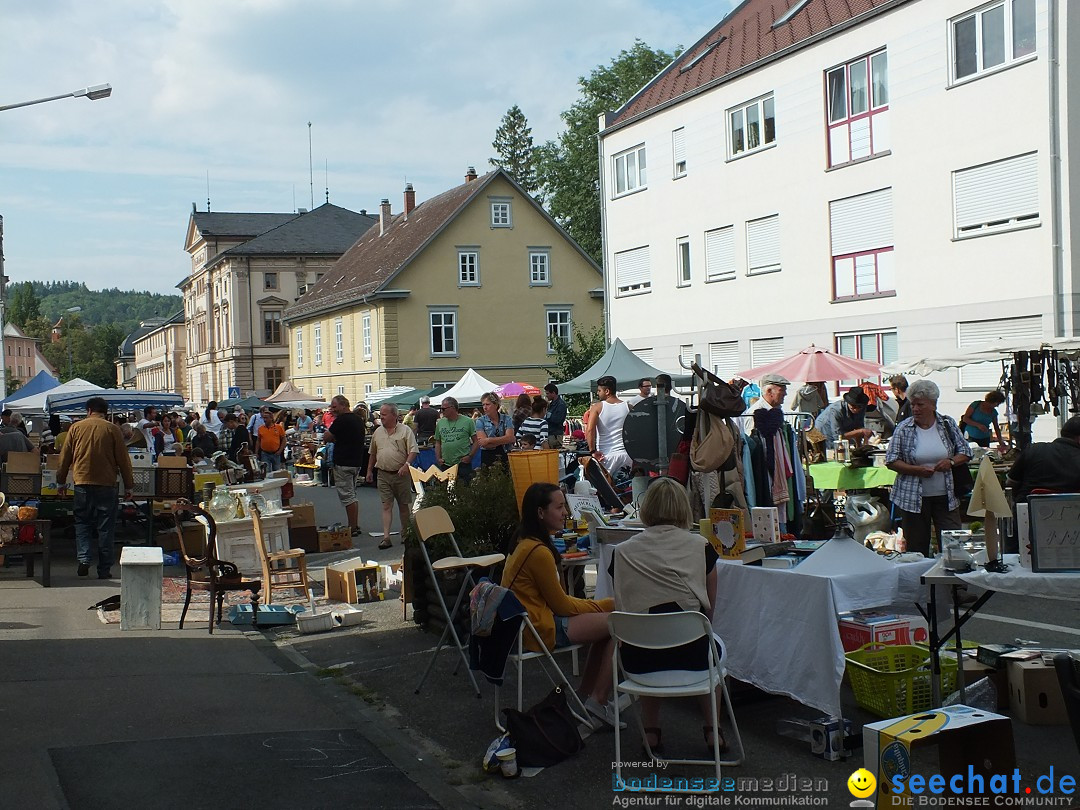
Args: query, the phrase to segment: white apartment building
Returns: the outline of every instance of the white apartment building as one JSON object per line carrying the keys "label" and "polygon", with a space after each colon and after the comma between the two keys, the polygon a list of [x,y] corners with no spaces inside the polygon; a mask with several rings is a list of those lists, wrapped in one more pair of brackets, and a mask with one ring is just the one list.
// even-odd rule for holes
{"label": "white apartment building", "polygon": [[165,319],[161,324],[148,328],[132,340],[135,372],[135,388],[139,390],[178,393],[187,400],[188,396],[186,369],[186,333],[183,310]]}
{"label": "white apartment building", "polygon": [[[1073,49],[1080,49],[1080,3],[1025,0],[746,0],[617,111],[600,119],[605,281],[609,333],[655,364],[670,368],[695,352],[723,378],[814,344],[878,362],[951,353],[1000,336],[1040,338],[1076,334],[1078,277],[1072,254],[1073,235],[1080,224],[1071,207],[1080,179],[1069,158],[1079,132],[1080,82],[1067,79]],[[997,382],[1000,368],[985,363],[934,375],[942,389],[941,410],[955,416]]]}

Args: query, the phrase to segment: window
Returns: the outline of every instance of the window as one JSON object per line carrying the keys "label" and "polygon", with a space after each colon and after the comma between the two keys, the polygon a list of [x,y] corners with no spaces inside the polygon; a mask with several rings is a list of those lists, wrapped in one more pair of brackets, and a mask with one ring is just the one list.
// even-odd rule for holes
{"label": "window", "polygon": [[479,286],[478,253],[474,251],[459,251],[458,255],[459,275],[458,282],[460,286]]}
{"label": "window", "polygon": [[893,208],[891,188],[829,202],[834,301],[875,296],[895,291],[895,275],[893,259]]}
{"label": "window", "polygon": [[432,389],[442,389],[446,390],[451,388],[457,384],[457,380],[449,381],[440,381],[436,380],[432,382]]}
{"label": "window", "polygon": [[781,270],[780,248],[779,215],[773,215],[768,217],[746,222],[746,230],[748,261],[748,275],[761,274]]}
{"label": "window", "polygon": [[345,386],[343,385],[339,385],[336,392],[339,396],[340,395],[344,396],[345,392]]}
{"label": "window", "polygon": [[324,395],[324,391],[323,386],[317,386],[315,390],[316,392],[316,396],[320,397]]}
{"label": "window", "polygon": [[431,355],[457,356],[456,315],[456,310],[431,310],[429,314],[431,341]]}
{"label": "window", "polygon": [[739,369],[738,341],[709,343],[709,356],[708,361],[710,370],[720,378],[726,380],[732,379]]}
{"label": "window", "polygon": [[784,357],[784,341],[782,337],[750,340],[751,366],[753,368],[777,361]]}
{"label": "window", "polygon": [[956,237],[975,236],[1039,224],[1038,171],[1037,152],[953,172],[954,209]]}
{"label": "window", "polygon": [[[998,340],[1039,342],[1043,339],[1042,318],[1039,314],[1034,316],[957,323],[957,345],[963,351],[975,350]],[[984,393],[997,387],[1001,374],[1001,364],[996,362],[988,362],[967,365],[960,368],[959,377],[959,389],[979,390]]]}
{"label": "window", "polygon": [[680,363],[688,366],[695,360],[695,352],[693,344],[685,344],[680,345],[679,356]]}
{"label": "window", "polygon": [[672,132],[673,166],[673,177],[677,178],[685,176],[687,172],[687,166],[685,146],[685,128],[678,128]]}
{"label": "window", "polygon": [[511,210],[511,203],[507,200],[492,200],[490,205],[491,217],[491,228],[507,228],[512,227]]}
{"label": "window", "polygon": [[649,258],[649,246],[615,253],[615,264],[616,296],[622,296],[638,294],[648,292],[651,288],[651,278]]}
{"label": "window", "polygon": [[[877,363],[883,365],[895,362],[898,358],[898,347],[897,334],[895,330],[888,331],[839,334],[835,336],[836,353],[849,357]],[[843,390],[856,384],[858,380],[839,381],[838,388]],[[887,378],[882,378],[882,383]]]}
{"label": "window", "polygon": [[572,338],[572,318],[570,309],[563,309],[547,308],[546,313],[546,320],[547,350],[549,354],[555,353],[554,340],[556,339],[564,345],[570,345]]}
{"label": "window", "polygon": [[303,349],[303,337],[302,328],[296,328],[296,363],[298,367],[302,367],[304,358]]}
{"label": "window", "polygon": [[691,268],[690,245],[689,237],[680,237],[676,243],[676,251],[677,287],[685,287],[690,285],[691,281]]}
{"label": "window", "polygon": [[642,189],[646,187],[646,152],[644,144],[619,154],[614,157],[614,172],[615,178],[614,187],[616,196]]}
{"label": "window", "polygon": [[364,383],[364,392],[365,396],[370,395],[373,391],[373,387],[371,383]]}
{"label": "window", "polygon": [[271,345],[280,345],[282,340],[281,319],[281,313],[277,311],[267,311],[263,313],[264,331],[264,344]]}
{"label": "window", "polygon": [[341,318],[337,318],[334,323],[335,339],[335,359],[337,363],[343,363],[343,323]]}
{"label": "window", "polygon": [[736,274],[734,239],[734,226],[725,227],[705,232],[706,283],[717,281],[734,279]]}
{"label": "window", "polygon": [[268,368],[264,370],[265,380],[265,387],[273,392],[284,380],[284,369],[280,368]]}
{"label": "window", "polygon": [[551,282],[550,277],[550,254],[545,250],[530,250],[529,255],[530,279],[530,286],[550,286]]}
{"label": "window", "polygon": [[885,152],[890,148],[889,118],[887,114],[889,100],[887,55],[884,50],[832,69],[826,73],[829,153],[829,166],[836,166]]}
{"label": "window", "polygon": [[278,274],[275,272],[266,272],[264,275],[264,289],[269,290],[278,290]]}
{"label": "window", "polygon": [[365,360],[370,360],[372,356],[371,316],[370,312],[364,312],[362,315],[362,346],[363,356]]}
{"label": "window", "polygon": [[952,81],[958,81],[1001,68],[1035,54],[1036,46],[1036,19],[1035,0],[1008,0],[988,5],[952,20]]}
{"label": "window", "polygon": [[321,365],[322,361],[322,347],[321,324],[317,323],[313,325],[314,364]]}
{"label": "window", "polygon": [[731,157],[761,149],[775,142],[775,123],[774,100],[771,94],[728,112],[729,124],[729,153]]}
{"label": "window", "polygon": [[631,352],[640,360],[651,365],[653,361],[653,348],[641,348],[639,349],[632,349]]}

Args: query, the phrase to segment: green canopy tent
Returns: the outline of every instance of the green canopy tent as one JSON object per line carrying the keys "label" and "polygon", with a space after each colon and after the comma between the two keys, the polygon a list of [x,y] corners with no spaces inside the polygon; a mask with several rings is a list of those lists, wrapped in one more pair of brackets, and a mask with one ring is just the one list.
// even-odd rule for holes
{"label": "green canopy tent", "polygon": [[[658,374],[665,373],[636,356],[620,339],[616,338],[602,357],[587,370],[571,380],[558,383],[560,394],[590,393],[597,379],[606,375],[613,376],[617,382],[619,389],[624,391],[637,388],[638,381],[646,377],[654,380]],[[684,373],[671,374],[673,385],[682,386],[691,384],[692,375]]]}
{"label": "green canopy tent", "polygon": [[244,398],[223,400],[218,403],[218,407],[228,409],[235,408],[238,404],[244,411],[258,410],[265,406],[275,410],[283,409],[284,405],[280,403],[268,402],[253,396]]}

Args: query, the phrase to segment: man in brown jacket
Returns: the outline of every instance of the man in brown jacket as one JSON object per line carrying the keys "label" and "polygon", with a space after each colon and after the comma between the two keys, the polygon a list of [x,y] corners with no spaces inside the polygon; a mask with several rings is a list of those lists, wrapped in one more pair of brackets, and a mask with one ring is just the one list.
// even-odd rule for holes
{"label": "man in brown jacket", "polygon": [[131,461],[120,428],[107,419],[108,403],[102,397],[93,397],[87,401],[87,418],[72,426],[62,450],[57,479],[61,484],[60,491],[65,492],[69,469],[74,480],[74,512],[79,576],[87,576],[92,558],[91,541],[96,533],[98,548],[98,579],[112,579],[111,566],[114,555],[114,528],[118,505],[117,478],[119,473],[123,480],[125,498],[131,499],[134,485]]}

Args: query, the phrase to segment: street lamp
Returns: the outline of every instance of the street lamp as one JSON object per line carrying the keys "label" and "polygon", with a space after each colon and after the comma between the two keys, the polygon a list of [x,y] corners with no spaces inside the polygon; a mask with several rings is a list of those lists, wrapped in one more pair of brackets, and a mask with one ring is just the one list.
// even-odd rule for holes
{"label": "street lamp", "polygon": [[[112,90],[110,83],[104,83],[87,87],[67,93],[13,104],[0,106],[0,112],[12,109],[69,98],[84,97],[92,101],[110,97]],[[6,287],[7,279],[4,273],[3,246],[3,228],[2,217],[0,217],[0,402],[7,397],[6,383],[6,357],[4,349],[3,333],[4,325],[4,307],[6,299]],[[70,357],[69,359],[69,374],[70,372]]]}
{"label": "street lamp", "polygon": [[84,97],[90,100],[97,100],[109,97],[112,92],[111,84],[105,83],[84,88],[67,93],[13,104],[0,106],[0,112],[12,109],[44,103],[62,99]]}
{"label": "street lamp", "polygon": [[[68,380],[73,379],[73,359],[70,332],[70,327],[68,327],[68,335],[66,336],[67,350],[69,365],[69,371]],[[66,313],[75,313],[83,311],[81,306],[74,306],[66,309]]]}

